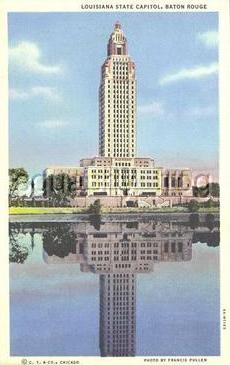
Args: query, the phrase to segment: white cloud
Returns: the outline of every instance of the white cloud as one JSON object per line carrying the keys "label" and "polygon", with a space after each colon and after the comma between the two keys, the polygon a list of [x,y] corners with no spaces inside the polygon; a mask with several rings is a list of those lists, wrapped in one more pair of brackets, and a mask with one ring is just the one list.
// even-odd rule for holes
{"label": "white cloud", "polygon": [[152,102],[152,103],[141,105],[138,108],[138,112],[141,114],[151,114],[152,117],[156,117],[160,116],[164,114],[164,110],[163,105],[159,102]]}
{"label": "white cloud", "polygon": [[41,96],[47,99],[49,99],[55,101],[59,101],[61,100],[61,96],[58,94],[57,89],[52,87],[36,86],[31,89],[33,95],[36,96]]}
{"label": "white cloud", "polygon": [[202,107],[195,107],[188,110],[187,113],[190,117],[191,116],[195,118],[210,117],[217,115],[218,112],[216,107],[214,106],[206,106]]}
{"label": "white cloud", "polygon": [[27,91],[20,89],[10,89],[9,92],[9,97],[13,100],[28,100],[34,97],[41,97],[47,100],[54,102],[60,102],[62,98],[61,97],[58,93],[57,89],[52,87],[40,86],[37,86],[33,87]]}
{"label": "white cloud", "polygon": [[67,126],[68,124],[69,126],[69,122],[64,121],[60,120],[47,120],[40,122],[37,124],[41,127],[51,129],[62,128]]}
{"label": "white cloud", "polygon": [[213,63],[208,65],[202,66],[202,65],[191,68],[185,68],[173,74],[170,74],[163,77],[160,81],[160,85],[163,85],[171,83],[188,79],[198,79],[209,76],[215,74],[217,74],[218,70],[218,65],[217,63]]}
{"label": "white cloud", "polygon": [[39,127],[51,129],[54,129],[66,127],[68,124],[69,126],[69,122],[60,120],[46,120],[38,123]]}
{"label": "white cloud", "polygon": [[15,47],[9,47],[9,60],[11,64],[20,68],[24,70],[36,73],[43,74],[57,74],[62,71],[60,65],[54,65],[50,66],[42,63],[41,58],[42,57],[41,52],[38,46],[34,43],[26,41],[19,42]]}
{"label": "white cloud", "polygon": [[10,89],[9,91],[9,95],[10,99],[15,100],[25,100],[29,98],[30,97],[28,92],[22,91],[24,90],[14,89]]}
{"label": "white cloud", "polygon": [[218,46],[218,32],[214,30],[205,32],[201,33],[198,33],[198,40],[202,42],[206,47],[210,48],[214,48]]}

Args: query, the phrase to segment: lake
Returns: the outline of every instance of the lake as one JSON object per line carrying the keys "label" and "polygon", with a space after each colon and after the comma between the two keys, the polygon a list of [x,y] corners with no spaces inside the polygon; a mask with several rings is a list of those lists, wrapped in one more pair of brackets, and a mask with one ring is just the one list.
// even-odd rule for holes
{"label": "lake", "polygon": [[118,214],[116,219],[92,217],[88,220],[72,222],[35,222],[31,216],[28,222],[10,222],[10,313],[11,355],[20,356],[218,356],[220,352],[219,233],[219,222],[212,214],[200,216],[196,214],[172,216],[156,215],[143,216],[133,219],[122,215],[120,220]]}

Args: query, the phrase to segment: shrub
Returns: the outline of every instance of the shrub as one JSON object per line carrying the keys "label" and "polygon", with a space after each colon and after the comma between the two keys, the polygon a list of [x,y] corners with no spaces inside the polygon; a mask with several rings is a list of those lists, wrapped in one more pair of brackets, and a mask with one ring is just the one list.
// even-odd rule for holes
{"label": "shrub", "polygon": [[197,212],[199,209],[199,203],[195,200],[191,200],[188,204],[188,208],[189,212]]}
{"label": "shrub", "polygon": [[88,212],[89,214],[100,215],[102,206],[101,207],[100,199],[96,199],[98,200],[95,200],[95,202],[89,206]]}

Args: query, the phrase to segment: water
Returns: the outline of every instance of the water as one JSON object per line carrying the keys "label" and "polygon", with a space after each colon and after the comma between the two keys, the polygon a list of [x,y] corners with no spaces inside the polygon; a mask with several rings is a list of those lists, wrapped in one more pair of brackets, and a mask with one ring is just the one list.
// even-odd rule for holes
{"label": "water", "polygon": [[201,223],[195,214],[185,219],[165,217],[140,218],[136,221],[113,221],[101,222],[97,219],[90,222],[62,223],[11,223],[10,228],[10,287],[11,355],[24,356],[75,356],[79,355],[106,356],[215,356],[220,355],[219,310],[219,237],[218,224],[210,215]]}

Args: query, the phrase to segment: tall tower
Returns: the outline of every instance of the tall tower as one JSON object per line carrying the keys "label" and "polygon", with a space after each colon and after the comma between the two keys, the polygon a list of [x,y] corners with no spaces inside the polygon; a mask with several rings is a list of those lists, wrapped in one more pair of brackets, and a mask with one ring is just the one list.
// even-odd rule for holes
{"label": "tall tower", "polygon": [[136,156],[136,91],[135,68],[135,64],[128,55],[127,48],[127,41],[124,35],[119,22],[116,22],[114,30],[110,36],[107,48],[107,58],[101,68],[101,79],[99,91],[99,152],[100,156],[111,157],[127,157],[131,158]]}

